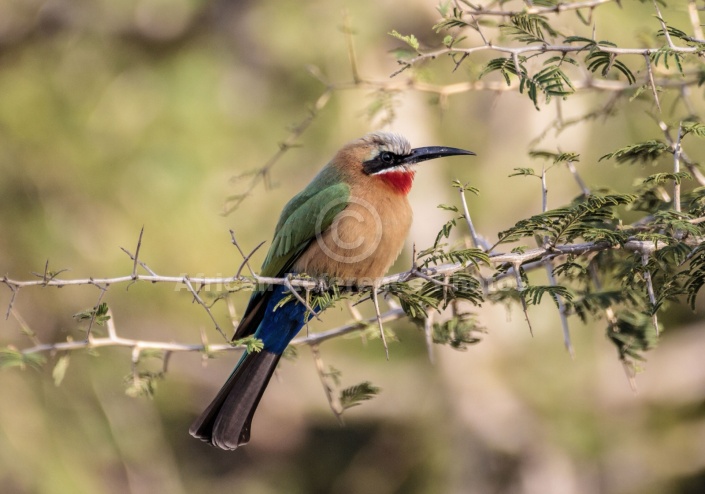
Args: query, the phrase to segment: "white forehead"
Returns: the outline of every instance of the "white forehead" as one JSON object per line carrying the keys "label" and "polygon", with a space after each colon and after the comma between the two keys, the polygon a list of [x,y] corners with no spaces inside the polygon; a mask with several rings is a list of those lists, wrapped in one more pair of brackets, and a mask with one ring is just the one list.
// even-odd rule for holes
{"label": "white forehead", "polygon": [[410,154],[411,150],[410,144],[406,138],[398,134],[385,132],[375,132],[366,135],[360,139],[365,143],[374,145],[379,151],[388,151],[397,155],[404,156]]}

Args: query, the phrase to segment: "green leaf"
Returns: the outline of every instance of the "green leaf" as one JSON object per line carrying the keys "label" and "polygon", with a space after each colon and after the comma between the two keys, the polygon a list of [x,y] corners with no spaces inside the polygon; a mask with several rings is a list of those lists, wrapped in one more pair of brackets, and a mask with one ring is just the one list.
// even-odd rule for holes
{"label": "green leaf", "polygon": [[626,65],[618,59],[616,54],[597,50],[594,50],[586,56],[585,60],[587,64],[587,68],[592,72],[601,70],[601,76],[607,76],[613,68],[624,75],[626,77],[629,84],[634,84],[636,80],[635,76]]}
{"label": "green leaf", "polygon": [[523,292],[523,296],[529,305],[539,305],[544,294],[548,294],[554,301],[557,307],[559,307],[559,297],[566,301],[572,301],[573,295],[567,287],[561,286],[550,286],[528,285]]}
{"label": "green leaf", "polygon": [[481,78],[487,74],[495,71],[499,71],[505,79],[507,86],[511,85],[510,75],[518,75],[521,73],[526,72],[522,65],[523,57],[519,57],[520,67],[516,67],[514,61],[511,57],[503,57],[501,58],[497,58],[490,60],[480,74],[479,78]]}
{"label": "green leaf", "polygon": [[510,174],[509,177],[520,176],[531,176],[540,177],[535,172],[533,168],[514,168],[515,172],[515,173]]}
{"label": "green leaf", "polygon": [[457,272],[446,279],[441,276],[435,278],[438,282],[427,281],[419,291],[423,297],[433,299],[434,303],[429,305],[436,307],[443,305],[444,308],[448,306],[451,301],[462,299],[479,306],[483,301],[483,293],[481,284],[477,279],[468,273]]}
{"label": "green leaf", "polygon": [[416,290],[408,283],[397,282],[384,285],[383,289],[398,299],[402,308],[408,317],[415,319],[420,319],[427,316],[427,308],[430,307],[436,308],[438,304],[438,300],[423,294],[420,290]]}
{"label": "green leaf", "polygon": [[510,229],[499,233],[500,243],[513,242],[525,237],[546,236],[552,246],[562,242],[569,243],[580,237],[587,239],[598,237],[604,240],[621,243],[625,238],[623,233],[616,231],[614,208],[621,205],[627,205],[634,201],[637,196],[625,194],[612,194],[604,196],[592,195],[571,206],[552,210],[520,221]]}
{"label": "green leaf", "polygon": [[682,135],[684,137],[689,134],[691,134],[700,137],[705,137],[705,124],[697,122],[684,122],[681,129]]}
{"label": "green leaf", "polygon": [[535,14],[519,14],[511,16],[509,25],[501,25],[502,30],[517,41],[528,44],[533,43],[546,43],[546,32],[549,36],[554,38],[560,34],[553,28],[549,24],[546,17]]}
{"label": "green leaf", "polygon": [[107,303],[102,302],[99,306],[74,314],[73,317],[80,322],[80,321],[84,321],[94,319],[94,322],[99,325],[103,325],[111,318],[108,314],[109,310]]}
{"label": "green leaf", "polygon": [[664,183],[672,181],[679,184],[684,180],[692,180],[692,176],[687,172],[679,172],[677,173],[661,173],[653,174],[646,178],[643,182],[645,184],[654,185],[660,185]]}
{"label": "green leaf", "polygon": [[483,251],[479,249],[473,248],[457,250],[453,250],[446,252],[439,246],[424,251],[418,254],[419,259],[423,259],[423,266],[427,267],[441,263],[460,263],[466,265],[471,264],[478,268],[482,264],[489,265],[489,256]]}
{"label": "green leaf", "polygon": [[529,154],[532,157],[539,158],[543,158],[552,160],[554,164],[562,162],[578,162],[580,158],[580,154],[568,152],[556,153],[548,151],[537,150],[535,151],[530,151]]}
{"label": "green leaf", "polygon": [[0,348],[0,369],[15,367],[18,367],[23,370],[29,367],[39,369],[44,364],[46,360],[44,356],[38,353],[28,353],[26,354],[12,347],[9,346],[4,348]]}
{"label": "green leaf", "polygon": [[655,162],[664,152],[671,152],[670,146],[663,142],[658,140],[650,140],[640,143],[626,146],[611,153],[606,154],[600,157],[598,161],[614,158],[618,163],[624,163],[628,162],[633,164],[637,162],[648,163]]}
{"label": "green leaf", "polygon": [[654,65],[657,67],[662,59],[666,69],[670,69],[669,63],[669,59],[673,59],[680,74],[683,75],[684,73],[682,65],[683,58],[683,54],[674,50],[667,46],[665,46],[650,54],[650,58]]}
{"label": "green leaf", "polygon": [[247,353],[256,353],[261,351],[264,347],[263,341],[253,335],[251,335],[244,338],[238,339],[231,342],[231,346],[245,346]]}
{"label": "green leaf", "polygon": [[434,25],[432,29],[437,33],[441,31],[456,28],[475,27],[473,22],[472,24],[464,20],[463,21],[464,10],[454,6],[452,13],[449,13],[447,6],[439,9],[439,11],[444,19]]}
{"label": "green leaf", "polygon": [[456,179],[452,181],[452,186],[463,192],[469,192],[475,195],[479,195],[479,189],[476,188],[469,185],[469,183],[463,183]]}
{"label": "green leaf", "polygon": [[399,33],[395,30],[394,30],[387,34],[406,43],[417,52],[419,49],[419,43],[416,37],[412,34],[406,36]]}
{"label": "green leaf", "polygon": [[158,383],[164,376],[162,372],[152,372],[145,371],[135,374],[126,376],[125,380],[126,388],[125,393],[131,397],[137,397],[142,396],[150,398],[154,397]]}
{"label": "green leaf", "polygon": [[477,333],[484,333],[483,329],[479,324],[475,316],[469,313],[462,313],[442,323],[433,323],[432,340],[434,343],[447,345],[457,350],[466,350],[468,345],[472,345],[481,341]]}
{"label": "green leaf", "polygon": [[578,36],[569,36],[564,39],[564,43],[568,44],[575,43],[584,43],[586,48],[592,48],[596,47],[598,43],[592,39],[584,37]]}
{"label": "green leaf", "polygon": [[618,313],[616,324],[611,324],[608,328],[607,335],[617,347],[622,359],[629,358],[639,360],[643,360],[642,352],[653,348],[656,344],[656,331],[650,318],[648,315],[631,310],[625,310]]}
{"label": "green leaf", "polygon": [[368,381],[366,381],[359,384],[341,390],[339,398],[343,409],[348,409],[358,405],[365,401],[369,400],[380,392],[380,388],[373,385]]}

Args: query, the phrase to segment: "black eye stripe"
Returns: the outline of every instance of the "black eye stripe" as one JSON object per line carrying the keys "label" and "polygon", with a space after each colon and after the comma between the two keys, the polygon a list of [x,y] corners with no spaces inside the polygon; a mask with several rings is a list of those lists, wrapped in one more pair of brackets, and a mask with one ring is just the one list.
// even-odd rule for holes
{"label": "black eye stripe", "polygon": [[404,156],[401,156],[390,151],[382,151],[372,159],[363,163],[363,172],[369,175],[381,172],[381,171],[392,168],[397,165],[403,162]]}

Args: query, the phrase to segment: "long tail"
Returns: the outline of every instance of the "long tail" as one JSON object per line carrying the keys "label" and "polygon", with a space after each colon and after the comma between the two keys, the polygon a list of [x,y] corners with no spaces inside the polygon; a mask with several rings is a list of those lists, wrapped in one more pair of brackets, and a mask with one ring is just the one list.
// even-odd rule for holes
{"label": "long tail", "polygon": [[246,353],[241,359],[233,372],[210,405],[192,425],[189,431],[191,435],[224,450],[233,450],[249,441],[250,436],[251,422],[256,409],[281,356],[262,349],[260,352]]}

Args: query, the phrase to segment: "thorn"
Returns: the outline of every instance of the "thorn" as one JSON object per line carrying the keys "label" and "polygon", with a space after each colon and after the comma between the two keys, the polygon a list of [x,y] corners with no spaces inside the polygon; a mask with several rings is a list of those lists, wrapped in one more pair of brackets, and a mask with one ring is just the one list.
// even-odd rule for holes
{"label": "thorn", "polygon": [[301,297],[301,296],[295,289],[292,285],[289,277],[284,279],[284,285],[301,304],[305,306],[308,312],[318,320],[321,321],[321,320],[317,312],[313,310],[313,309],[306,300]]}
{"label": "thorn", "polygon": [[140,232],[133,261],[132,279],[136,279],[137,277],[137,272],[139,252],[141,247],[143,234],[144,232],[144,225],[143,225]]}
{"label": "thorn", "polygon": [[372,291],[372,297],[375,310],[376,318],[379,328],[380,334],[383,344],[385,351],[386,359],[389,360],[389,351],[383,326],[380,311],[378,297],[378,289],[377,285],[374,285]]}
{"label": "thorn", "polygon": [[429,312],[428,316],[424,319],[424,327],[425,339],[428,353],[428,357],[431,364],[435,364],[435,361],[433,347],[433,322],[432,320],[433,316],[433,312]]}

